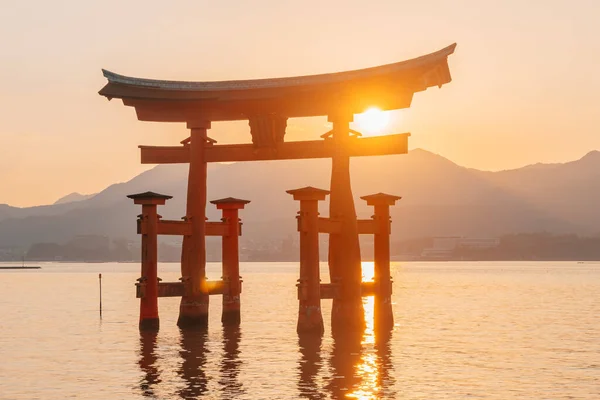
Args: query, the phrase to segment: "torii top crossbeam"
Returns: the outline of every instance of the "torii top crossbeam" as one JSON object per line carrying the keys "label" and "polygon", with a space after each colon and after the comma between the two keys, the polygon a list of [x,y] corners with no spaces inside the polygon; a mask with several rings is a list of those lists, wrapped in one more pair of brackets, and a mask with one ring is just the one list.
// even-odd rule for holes
{"label": "torii top crossbeam", "polygon": [[284,78],[211,82],[192,82],[157,80],[129,77],[103,70],[108,82],[98,93],[110,99],[119,97],[126,105],[135,107],[139,121],[186,122],[200,118],[210,121],[252,120],[257,116],[270,115],[270,119],[315,116],[331,115],[335,113],[354,114],[360,113],[370,106],[376,106],[383,110],[399,109],[409,107],[414,93],[435,86],[440,86],[451,81],[447,59],[454,51],[456,43],[436,52],[413,59],[391,64],[358,70],[326,74]]}

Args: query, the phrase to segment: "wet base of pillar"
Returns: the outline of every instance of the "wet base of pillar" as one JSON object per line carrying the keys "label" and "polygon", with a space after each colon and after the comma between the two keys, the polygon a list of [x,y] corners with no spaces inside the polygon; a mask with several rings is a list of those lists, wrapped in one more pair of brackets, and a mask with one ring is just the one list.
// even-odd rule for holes
{"label": "wet base of pillar", "polygon": [[374,309],[374,328],[379,331],[384,330],[388,330],[393,329],[394,324],[394,320],[391,302],[390,298],[378,300],[379,299],[375,298]]}
{"label": "wet base of pillar", "polygon": [[313,333],[322,334],[324,331],[324,325],[321,310],[321,308],[317,306],[300,306],[299,310],[297,328],[297,333]]}
{"label": "wet base of pillar", "polygon": [[355,299],[333,299],[331,318],[332,324],[332,331],[342,331],[346,332],[351,331],[361,332],[364,331],[366,324],[364,314],[364,308],[362,302],[362,298]]}
{"label": "wet base of pillar", "polygon": [[240,302],[240,298],[239,294],[237,295],[223,295],[223,305],[221,321],[223,325],[239,325],[241,321]]}
{"label": "wet base of pillar", "polygon": [[221,320],[222,324],[227,326],[238,325],[241,323],[241,314],[239,309],[235,309],[233,310],[223,310]]}
{"label": "wet base of pillar", "polygon": [[147,318],[139,321],[139,329],[145,331],[154,331],[159,329],[159,318]]}
{"label": "wet base of pillar", "polygon": [[188,297],[183,297],[181,301],[179,317],[176,325],[181,328],[208,327],[208,296]]}
{"label": "wet base of pillar", "polygon": [[180,315],[177,322],[177,326],[181,328],[194,328],[198,327],[199,328],[208,326],[208,315],[200,316]]}

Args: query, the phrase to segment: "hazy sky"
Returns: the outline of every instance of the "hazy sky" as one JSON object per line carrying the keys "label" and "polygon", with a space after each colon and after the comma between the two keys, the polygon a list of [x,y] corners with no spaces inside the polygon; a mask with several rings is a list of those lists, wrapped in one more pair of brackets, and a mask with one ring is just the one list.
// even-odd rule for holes
{"label": "hazy sky", "polygon": [[[600,146],[600,1],[594,0],[437,0],[389,1],[309,0],[115,1],[16,1],[4,0],[0,14],[0,148],[0,203],[22,206],[50,203],[69,192],[95,193],[113,182],[125,181],[148,167],[139,164],[138,144],[176,144],[188,135],[183,125],[137,122],[134,110],[117,101],[109,102],[96,93],[106,82],[99,69],[105,68],[122,74],[163,79],[212,80],[274,77],[346,70],[394,62],[425,54],[457,42],[457,52],[449,59],[453,82],[440,89],[435,88],[416,94],[411,109],[394,112],[387,133],[411,132],[410,145],[441,154],[462,165],[489,170],[512,168],[535,162],[557,162],[575,159]],[[247,123],[216,123],[210,135],[221,142],[250,141]],[[287,134],[293,139],[315,138],[324,132],[325,119],[293,120]]]}

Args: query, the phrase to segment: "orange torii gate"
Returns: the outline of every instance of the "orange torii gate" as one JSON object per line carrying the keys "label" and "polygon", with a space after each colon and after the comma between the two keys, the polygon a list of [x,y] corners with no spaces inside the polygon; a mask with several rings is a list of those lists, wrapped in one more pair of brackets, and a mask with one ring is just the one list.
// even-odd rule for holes
{"label": "orange torii gate", "polygon": [[[166,81],[128,77],[103,70],[108,83],[98,92],[109,99],[120,98],[125,105],[134,107],[139,121],[184,122],[190,131],[190,137],[182,141],[180,146],[141,146],[141,162],[150,164],[189,163],[188,190],[185,223],[178,225],[171,223],[172,234],[183,235],[181,301],[178,326],[206,325],[208,320],[208,300],[210,293],[206,279],[205,238],[209,230],[206,220],[206,179],[208,162],[230,162],[320,158],[332,158],[329,216],[337,226],[329,234],[329,266],[331,282],[336,282],[338,295],[333,296],[332,329],[362,328],[364,321],[361,297],[361,260],[358,236],[360,232],[351,189],[349,163],[350,157],[401,154],[408,151],[408,133],[364,138],[349,127],[354,115],[374,105],[385,111],[410,107],[414,93],[451,82],[447,59],[456,49],[454,44],[439,51],[407,61],[354,71],[288,78],[211,82]],[[284,140],[288,118],[326,115],[334,127],[318,140],[289,142]],[[231,121],[248,119],[253,143],[243,144],[219,145],[207,135],[213,121]],[[135,202],[146,206],[166,200],[158,195],[158,200],[132,196]],[[156,275],[152,272],[140,278],[152,286]],[[223,253],[237,252],[232,244]],[[376,199],[366,200],[377,207]]]}

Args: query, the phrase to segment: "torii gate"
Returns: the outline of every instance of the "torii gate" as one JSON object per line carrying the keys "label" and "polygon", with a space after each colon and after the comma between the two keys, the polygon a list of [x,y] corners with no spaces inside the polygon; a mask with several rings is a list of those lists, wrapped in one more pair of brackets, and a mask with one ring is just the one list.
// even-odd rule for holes
{"label": "torii gate", "polygon": [[[341,295],[333,300],[332,327],[345,329],[363,326],[364,320],[360,290],[361,266],[358,225],[351,187],[349,157],[403,154],[408,151],[408,133],[376,137],[360,137],[359,133],[350,129],[354,114],[364,112],[368,107],[376,106],[385,111],[410,107],[414,93],[451,82],[447,59],[454,51],[456,43],[439,51],[407,61],[359,70],[328,74],[286,78],[213,82],[190,82],[155,80],[129,77],[102,70],[108,82],[98,93],[110,99],[119,97],[125,105],[135,107],[139,121],[184,122],[192,134],[178,146],[141,146],[141,162],[145,164],[189,163],[188,189],[186,218],[189,222],[184,231],[181,270],[186,289],[181,301],[178,326],[206,325],[208,320],[208,293],[203,287],[205,283],[206,190],[207,163],[320,158],[331,158],[330,215],[341,227],[330,234],[329,263],[331,281],[339,282]],[[334,127],[319,140],[286,142],[284,138],[288,118],[326,116]],[[249,120],[252,143],[244,144],[220,145],[206,135],[213,121],[230,121]]]}

